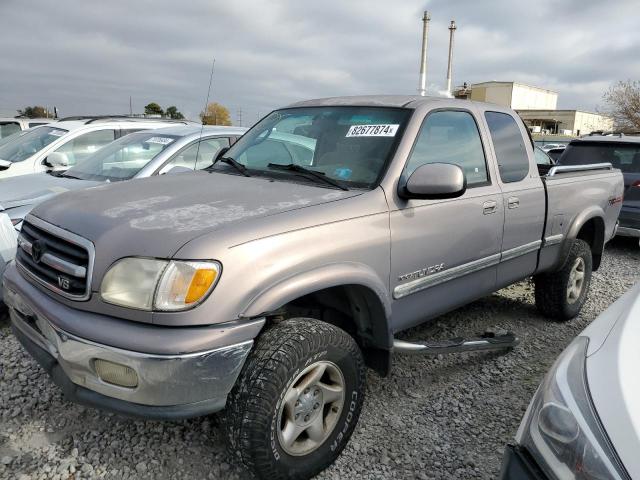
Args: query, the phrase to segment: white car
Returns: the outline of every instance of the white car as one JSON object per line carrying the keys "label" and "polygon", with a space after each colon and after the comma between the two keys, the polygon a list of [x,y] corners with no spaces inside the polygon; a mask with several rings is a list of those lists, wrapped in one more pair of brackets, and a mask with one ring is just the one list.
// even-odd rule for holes
{"label": "white car", "polygon": [[606,310],[568,346],[558,358],[538,389],[526,412],[516,436],[516,445],[508,446],[504,456],[501,478],[522,480],[533,479],[561,480],[568,479],[640,479],[640,376],[637,371],[640,364],[640,282]]}
{"label": "white car", "polygon": [[153,120],[140,118],[96,117],[75,117],[71,119],[64,119],[48,125],[38,126],[0,147],[0,179],[22,175],[55,170],[63,170],[94,153],[103,146],[129,133],[147,129],[152,129],[191,123],[186,121]]}
{"label": "white car", "polygon": [[44,118],[27,118],[19,117],[15,118],[7,117],[0,117],[0,140],[1,140],[14,134],[28,129],[37,126],[48,124],[56,121],[56,119]]}

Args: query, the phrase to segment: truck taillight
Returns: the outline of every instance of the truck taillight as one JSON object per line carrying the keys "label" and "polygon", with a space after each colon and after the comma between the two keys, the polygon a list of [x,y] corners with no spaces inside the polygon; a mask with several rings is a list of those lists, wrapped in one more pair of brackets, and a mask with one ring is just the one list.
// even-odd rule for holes
{"label": "truck taillight", "polygon": [[637,180],[631,184],[631,187],[640,187],[640,180]]}

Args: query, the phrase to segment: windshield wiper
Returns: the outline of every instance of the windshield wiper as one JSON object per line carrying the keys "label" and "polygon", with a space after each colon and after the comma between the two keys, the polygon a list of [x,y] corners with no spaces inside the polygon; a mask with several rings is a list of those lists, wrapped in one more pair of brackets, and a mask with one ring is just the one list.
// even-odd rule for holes
{"label": "windshield wiper", "polygon": [[242,164],[238,162],[234,159],[230,157],[221,157],[216,161],[220,161],[233,167],[239,172],[246,177],[252,176],[248,173],[248,169]]}
{"label": "windshield wiper", "polygon": [[50,175],[55,176],[61,178],[67,178],[74,179],[83,180],[82,178],[68,174],[65,172],[59,172],[52,171],[48,172]]}
{"label": "windshield wiper", "polygon": [[273,169],[292,171],[297,172],[322,181],[338,188],[345,191],[349,190],[348,188],[334,180],[328,177],[322,172],[317,171],[303,167],[297,164],[289,163],[291,164],[284,164],[270,163],[266,166]]}
{"label": "windshield wiper", "polygon": [[73,179],[84,180],[80,177],[76,176],[65,173],[62,173],[60,176],[60,177]]}

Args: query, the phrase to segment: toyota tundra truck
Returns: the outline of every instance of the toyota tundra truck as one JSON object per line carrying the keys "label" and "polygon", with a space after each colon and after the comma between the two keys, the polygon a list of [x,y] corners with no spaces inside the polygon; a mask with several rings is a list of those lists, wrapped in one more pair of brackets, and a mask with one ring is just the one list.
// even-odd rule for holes
{"label": "toyota tundra truck", "polygon": [[609,164],[554,166],[539,173],[527,128],[513,111],[494,105],[450,99],[406,96],[365,96],[304,101],[270,113],[203,171],[110,184],[63,194],[36,207],[23,221],[16,257],[4,274],[5,295],[15,336],[72,401],[126,415],[159,419],[178,419],[220,412],[230,451],[259,478],[309,478],[331,464],[347,443],[359,418],[365,393],[366,367],[387,376],[394,353],[461,351],[482,343],[489,348],[496,339],[438,345],[400,340],[397,334],[527,277],[534,277],[536,305],[543,315],[562,322],[577,316],[586,299],[593,270],[599,269],[605,243],[614,236],[623,193],[623,176]]}

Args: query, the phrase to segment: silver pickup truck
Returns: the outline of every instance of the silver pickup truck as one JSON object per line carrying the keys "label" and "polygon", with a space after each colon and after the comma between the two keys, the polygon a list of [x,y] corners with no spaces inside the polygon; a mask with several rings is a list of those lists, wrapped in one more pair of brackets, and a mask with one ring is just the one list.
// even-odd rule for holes
{"label": "silver pickup truck", "polygon": [[[429,97],[372,96],[334,98],[302,102],[270,113],[204,171],[139,180],[65,193],[35,208],[23,223],[17,256],[4,275],[5,294],[15,335],[73,401],[128,415],[164,419],[192,417],[223,410],[223,425],[232,451],[261,478],[309,478],[330,464],[345,446],[359,418],[365,393],[366,365],[387,376],[392,354],[429,349],[428,342],[406,342],[395,337],[400,332],[533,275],[537,307],[552,320],[566,320],[578,315],[587,295],[592,271],[599,267],[605,243],[614,235],[623,193],[622,174],[607,164],[548,168],[540,176],[528,131],[514,111],[488,104]],[[292,141],[273,141],[277,134]]]}

